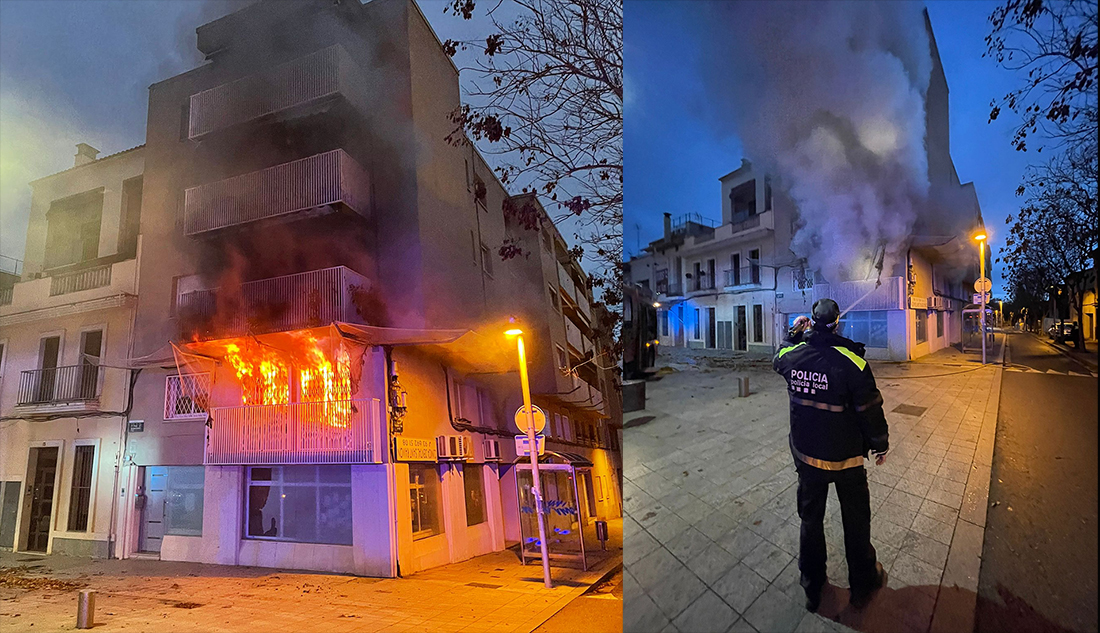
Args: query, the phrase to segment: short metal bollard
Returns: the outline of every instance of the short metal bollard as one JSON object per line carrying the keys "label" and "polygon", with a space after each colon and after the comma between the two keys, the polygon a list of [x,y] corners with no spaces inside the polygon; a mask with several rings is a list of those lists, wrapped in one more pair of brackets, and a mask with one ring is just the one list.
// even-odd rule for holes
{"label": "short metal bollard", "polygon": [[601,543],[601,549],[606,550],[606,541],[608,538],[608,529],[606,520],[597,520],[595,523],[596,537]]}
{"label": "short metal bollard", "polygon": [[95,590],[83,590],[79,592],[78,603],[78,608],[76,629],[91,629],[94,625]]}
{"label": "short metal bollard", "polygon": [[748,397],[750,394],[749,384],[749,380],[748,376],[740,376],[736,377],[738,385],[738,397]]}

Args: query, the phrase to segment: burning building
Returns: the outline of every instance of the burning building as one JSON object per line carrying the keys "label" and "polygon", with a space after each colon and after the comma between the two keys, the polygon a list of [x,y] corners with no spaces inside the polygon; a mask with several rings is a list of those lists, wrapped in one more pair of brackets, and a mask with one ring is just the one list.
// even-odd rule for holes
{"label": "burning building", "polygon": [[[693,214],[674,219],[666,213],[664,235],[627,264],[629,282],[654,290],[660,303],[660,344],[721,349],[771,351],[797,316],[807,315],[817,298],[832,297],[842,307],[844,335],[866,343],[869,358],[909,360],[962,341],[964,307],[972,301],[971,285],[978,275],[977,249],[970,237],[983,222],[973,183],[960,183],[950,155],[947,86],[928,16],[910,6],[825,4],[785,12],[782,3],[722,3],[713,7],[716,29],[736,13],[750,35],[736,52],[723,49],[732,38],[713,36],[714,59],[735,54],[739,70],[713,68],[711,102],[738,105],[721,109],[724,116],[736,119],[736,127],[753,159],[721,178],[721,223]],[[738,90],[729,76],[746,81],[755,76],[753,91]]]}
{"label": "burning building", "polygon": [[[608,396],[614,390],[598,338],[588,278],[534,196],[510,196],[475,148],[448,144],[449,113],[460,104],[458,73],[417,6],[409,0],[337,3],[319,1],[258,3],[197,28],[197,46],[208,62],[150,87],[144,174],[143,259],[128,363],[134,383],[118,466],[116,529],[110,534],[115,555],[395,576],[501,549],[522,537],[513,416],[521,401],[515,346],[502,335],[510,317],[521,323],[527,343],[533,401],[547,413],[547,448],[582,464],[576,494],[557,499],[575,509],[575,530],[594,536],[594,519],[621,517],[621,459]],[[533,229],[502,212],[506,203],[542,220]],[[498,251],[506,241],[524,255],[503,261]]]}

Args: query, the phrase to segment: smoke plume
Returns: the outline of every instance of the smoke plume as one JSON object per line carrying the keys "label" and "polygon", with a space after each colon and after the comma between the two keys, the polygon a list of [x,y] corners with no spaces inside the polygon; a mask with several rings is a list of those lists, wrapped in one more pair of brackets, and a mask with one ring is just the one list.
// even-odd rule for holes
{"label": "smoke plume", "polygon": [[702,12],[704,79],[710,119],[719,135],[737,134],[750,160],[773,176],[798,206],[799,218],[791,249],[831,281],[867,277],[874,251],[885,246],[887,272],[899,255],[929,192],[928,163],[925,147],[925,98],[932,68],[930,45],[920,4],[896,2],[768,2],[713,3]]}

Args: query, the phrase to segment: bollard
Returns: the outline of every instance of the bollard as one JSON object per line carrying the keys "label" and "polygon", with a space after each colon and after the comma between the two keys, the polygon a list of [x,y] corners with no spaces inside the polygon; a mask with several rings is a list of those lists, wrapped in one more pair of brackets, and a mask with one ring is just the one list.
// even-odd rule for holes
{"label": "bollard", "polygon": [[737,376],[738,388],[738,397],[747,397],[750,395],[749,386],[749,380],[747,376]]}
{"label": "bollard", "polygon": [[94,625],[95,590],[80,590],[78,600],[77,629],[91,629]]}

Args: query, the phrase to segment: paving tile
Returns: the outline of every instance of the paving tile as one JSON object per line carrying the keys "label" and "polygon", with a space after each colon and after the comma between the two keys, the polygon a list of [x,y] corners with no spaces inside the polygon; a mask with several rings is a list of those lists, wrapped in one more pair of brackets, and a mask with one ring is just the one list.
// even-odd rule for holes
{"label": "paving tile", "polygon": [[923,502],[923,498],[919,496],[906,492],[899,488],[894,490],[886,497],[885,501],[911,510],[917,511]]}
{"label": "paving tile", "polygon": [[958,516],[958,511],[952,507],[941,504],[931,500],[925,499],[918,513],[948,524],[953,524]]}
{"label": "paving tile", "polygon": [[701,552],[685,564],[708,586],[713,585],[716,581],[727,573],[739,560],[717,544],[712,542]]}
{"label": "paving tile", "polygon": [[669,619],[673,619],[677,616],[706,590],[704,583],[684,566],[680,565],[665,576],[660,583],[647,589],[648,594],[654,602]]}
{"label": "paving tile", "polygon": [[751,626],[744,618],[739,618],[725,633],[758,633],[756,629]]}
{"label": "paving tile", "polygon": [[670,622],[648,595],[643,595],[631,602],[629,609],[624,609],[624,621],[623,625],[624,633],[652,633],[656,631],[660,631]]}
{"label": "paving tile", "polygon": [[800,544],[800,521],[795,517],[785,523],[773,532],[767,540],[773,543],[791,555],[796,556],[799,554]]}
{"label": "paving tile", "polygon": [[941,490],[953,494],[962,495],[965,489],[965,483],[956,482],[945,478],[941,478],[932,484],[932,489],[937,490]]}
{"label": "paving tile", "polygon": [[944,490],[934,489],[927,492],[926,499],[957,509],[961,508],[963,497],[962,493],[956,494]]}
{"label": "paving tile", "polygon": [[676,491],[665,495],[657,499],[658,503],[668,508],[676,513],[684,507],[694,502],[699,502],[699,500],[691,494],[678,488]]}
{"label": "paving tile", "polygon": [[772,582],[772,586],[776,587],[790,598],[797,603],[802,603],[805,599],[805,593],[800,583],[801,573],[798,566],[798,562],[797,558],[792,558],[791,562],[786,566],[776,579]]}
{"label": "paving tile", "polygon": [[758,509],[758,507],[747,500],[743,498],[738,498],[723,506],[718,509],[738,522],[742,521]]}
{"label": "paving tile", "polygon": [[931,538],[946,545],[950,545],[952,536],[954,531],[954,526],[919,513],[912,523],[910,530]]}
{"label": "paving tile", "polygon": [[774,580],[792,559],[791,555],[777,546],[767,541],[763,541],[745,556],[741,562],[770,582]]}
{"label": "paving tile", "polygon": [[728,604],[742,615],[764,590],[769,583],[746,565],[738,563],[728,573],[712,585],[712,589]]}
{"label": "paving tile", "polygon": [[738,618],[738,614],[713,592],[709,590],[704,593],[690,605],[673,621],[673,625],[682,633],[708,633],[724,631],[731,626]]}
{"label": "paving tile", "polygon": [[678,516],[670,513],[645,528],[656,539],[663,544],[667,543],[687,530],[690,526],[690,524]]}
{"label": "paving tile", "polygon": [[713,540],[717,540],[732,529],[737,526],[738,522],[728,515],[723,512],[716,510],[694,524],[694,527]]}
{"label": "paving tile", "polygon": [[745,527],[739,527],[724,535],[717,543],[737,560],[740,560],[765,539]]}
{"label": "paving tile", "polygon": [[949,546],[932,538],[914,531],[909,531],[899,549],[901,553],[908,554],[942,570],[946,563]]}
{"label": "paving tile", "polygon": [[675,512],[678,516],[693,525],[710,514],[714,512],[715,508],[708,504],[692,496],[692,500]]}
{"label": "paving tile", "polygon": [[748,528],[761,536],[766,538],[770,535],[784,523],[785,519],[774,513],[763,509],[759,509],[748,517],[745,523]]}
{"label": "paving tile", "polygon": [[893,547],[900,548],[908,531],[906,527],[900,526],[881,517],[876,517],[872,520],[871,527],[871,535],[873,539],[877,539]]}
{"label": "paving tile", "polygon": [[908,528],[914,519],[917,513],[916,511],[887,502],[886,501],[878,510],[874,517],[874,519],[887,521]]}
{"label": "paving tile", "polygon": [[757,631],[778,632],[793,631],[800,623],[806,612],[803,605],[796,603],[780,590],[774,587],[769,587],[749,608],[744,617]]}
{"label": "paving tile", "polygon": [[943,571],[942,567],[938,568],[914,557],[904,552],[900,552],[890,568],[890,588],[899,589],[908,586],[917,587],[933,594],[938,590]]}
{"label": "paving tile", "polygon": [[659,542],[645,531],[642,531],[637,534],[628,538],[624,537],[623,557],[625,565],[631,565],[654,551],[661,546]]}
{"label": "paving tile", "polygon": [[666,544],[667,549],[682,562],[686,562],[705,549],[713,542],[703,534],[692,527],[688,527],[685,531],[676,536]]}
{"label": "paving tile", "polygon": [[931,483],[924,483],[911,478],[915,471],[910,470],[906,474],[898,483],[894,489],[899,490],[918,496],[924,497],[931,487]]}
{"label": "paving tile", "polygon": [[647,592],[662,583],[670,573],[683,565],[669,552],[663,548],[659,548],[642,558],[627,568],[632,574],[642,588]]}

